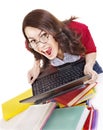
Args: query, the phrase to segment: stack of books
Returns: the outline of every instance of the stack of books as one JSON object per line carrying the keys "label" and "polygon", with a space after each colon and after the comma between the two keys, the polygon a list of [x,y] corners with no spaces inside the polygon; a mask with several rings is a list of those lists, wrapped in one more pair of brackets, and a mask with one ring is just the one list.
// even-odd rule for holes
{"label": "stack of books", "polygon": [[92,107],[87,107],[84,105],[80,105],[82,106],[78,106],[68,107],[55,109],[45,125],[44,126],[42,130],[96,130],[97,123],[98,111]]}
{"label": "stack of books", "polygon": [[95,93],[95,88],[97,83],[93,83],[95,84],[88,85],[84,85],[81,87],[82,88],[76,89],[65,94],[59,96],[53,99],[53,102],[51,101],[45,104],[40,104],[36,105],[34,104],[30,104],[26,103],[26,104],[19,103],[19,100],[25,97],[30,96],[32,95],[31,90],[27,90],[27,91],[13,98],[2,104],[3,115],[3,119],[0,122],[0,130],[91,130],[95,130],[97,126],[98,112],[98,110],[94,108],[90,102],[91,98],[93,98],[96,92]]}
{"label": "stack of books", "polygon": [[[54,101],[58,104],[59,107],[60,108],[55,110],[57,111],[54,111],[50,118],[44,127],[43,130],[76,130],[96,130],[97,126],[98,112],[98,110],[93,107],[90,101],[95,95],[96,91],[95,89],[96,85],[96,83],[89,85],[84,85],[80,88],[78,89],[76,89],[65,94],[59,96],[55,98],[54,97]],[[80,113],[82,113],[82,117],[81,115],[77,116],[81,110],[81,109],[85,108],[83,109],[85,110]],[[60,109],[61,107],[63,109]],[[64,112],[67,111],[69,112]]]}
{"label": "stack of books", "polygon": [[[98,83],[93,83],[95,84],[87,85],[83,85],[81,88],[77,89],[74,90],[67,93],[63,95],[61,95],[55,98],[55,100],[58,104],[60,108],[63,108],[72,107],[72,108],[77,106],[81,107],[79,106],[84,106],[89,110],[89,114],[83,126],[82,130],[96,130],[97,126],[98,116],[98,110],[96,108],[95,109],[91,103],[91,99],[95,96],[96,92],[96,84]],[[74,112],[73,113],[74,115]]]}
{"label": "stack of books", "polygon": [[87,130],[92,129],[90,130],[95,130],[96,126],[95,119],[96,121],[98,114],[96,109],[95,111],[93,107],[88,107],[88,109],[85,105],[69,107],[61,108],[56,108],[56,103],[54,102],[48,102],[50,103],[36,105],[32,105],[26,110],[18,114],[14,117],[6,121],[3,118],[0,122],[0,130]]}
{"label": "stack of books", "polygon": [[68,93],[61,95],[53,99],[61,106],[59,107],[63,106],[64,107],[69,106],[67,107],[72,106],[73,106],[86,102],[84,103],[88,103],[89,100],[94,97],[95,93],[95,89],[96,83],[89,85],[81,85],[83,86],[77,89],[72,90],[74,91],[69,91]]}

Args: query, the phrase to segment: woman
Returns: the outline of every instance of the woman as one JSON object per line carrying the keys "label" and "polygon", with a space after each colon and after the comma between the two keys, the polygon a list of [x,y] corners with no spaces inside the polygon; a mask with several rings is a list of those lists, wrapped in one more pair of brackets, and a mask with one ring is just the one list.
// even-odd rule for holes
{"label": "woman", "polygon": [[81,23],[74,21],[77,18],[70,18],[69,20],[61,21],[57,19],[57,18],[47,11],[42,9],[36,9],[27,14],[24,19],[23,22],[22,28],[24,36],[25,36],[26,40],[25,44],[27,49],[34,54],[35,61],[33,66],[31,70],[28,73],[28,82],[32,84],[36,78],[37,78],[40,73],[42,69],[48,66],[48,64],[53,64],[51,65],[56,66],[61,65],[68,62],[73,62],[80,59],[82,57],[86,58],[85,59],[86,63],[84,67],[84,75],[89,74],[93,77],[87,82],[90,84],[96,81],[98,74],[102,72],[101,68],[96,61],[96,47],[89,31],[87,26]]}

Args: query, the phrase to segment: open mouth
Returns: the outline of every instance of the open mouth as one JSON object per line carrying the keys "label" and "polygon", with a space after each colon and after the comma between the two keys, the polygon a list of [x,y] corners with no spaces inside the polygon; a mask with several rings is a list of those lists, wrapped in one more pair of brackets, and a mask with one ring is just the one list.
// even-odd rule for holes
{"label": "open mouth", "polygon": [[46,50],[46,54],[51,55],[52,49],[53,48],[48,48],[48,50]]}
{"label": "open mouth", "polygon": [[49,55],[50,56],[52,52],[52,48],[49,47],[47,50],[43,51],[42,51],[45,55]]}

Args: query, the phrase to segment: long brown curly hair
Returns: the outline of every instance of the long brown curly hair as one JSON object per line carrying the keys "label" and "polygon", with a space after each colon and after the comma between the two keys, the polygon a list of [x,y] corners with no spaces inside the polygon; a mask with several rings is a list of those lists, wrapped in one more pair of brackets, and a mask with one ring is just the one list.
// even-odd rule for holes
{"label": "long brown curly hair", "polygon": [[49,12],[45,10],[41,9],[35,9],[37,10],[33,10],[27,14],[24,18],[22,26],[22,30],[24,35],[26,39],[26,45],[29,51],[33,53],[36,59],[37,60],[42,59],[44,63],[44,67],[46,67],[48,65],[49,61],[48,59],[31,48],[30,48],[28,44],[29,42],[27,37],[25,33],[25,28],[28,26],[37,28],[46,32],[52,35],[57,42],[58,42],[59,46],[62,50],[64,52],[65,52],[76,55],[84,55],[85,53],[85,48],[80,41],[80,35],[79,35],[75,32],[72,30],[68,28],[67,28],[66,24],[68,23],[69,24],[72,20],[76,19],[76,17],[72,17],[68,20],[62,21],[59,20]]}

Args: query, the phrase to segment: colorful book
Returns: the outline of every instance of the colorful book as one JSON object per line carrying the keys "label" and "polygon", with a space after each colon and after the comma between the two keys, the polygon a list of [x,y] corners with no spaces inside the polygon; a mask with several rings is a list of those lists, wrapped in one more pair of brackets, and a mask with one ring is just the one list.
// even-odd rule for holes
{"label": "colorful book", "polygon": [[83,97],[78,100],[76,104],[78,104],[90,99],[91,99],[95,96],[96,90],[95,92],[95,87],[94,87],[86,93]]}
{"label": "colorful book", "polygon": [[[90,99],[94,97],[95,93],[95,89],[93,88],[86,94],[78,101],[77,102],[75,105],[77,106],[78,105],[85,105],[90,106]],[[67,106],[67,105],[62,104],[59,102],[57,102],[57,105],[61,108],[63,108]]]}
{"label": "colorful book", "polygon": [[87,118],[82,130],[91,130],[92,123],[93,117],[94,108],[93,107],[89,107],[87,108],[91,111],[90,112]]}
{"label": "colorful book", "polygon": [[46,124],[43,129],[44,130],[80,130],[82,129],[85,122],[89,114],[89,109],[88,111],[87,107],[83,106],[76,106],[72,107],[60,108],[54,110],[52,114],[48,120]]}
{"label": "colorful book", "polygon": [[76,104],[84,95],[94,87],[95,87],[97,83],[92,83],[94,84],[87,85],[83,85],[83,86],[79,88],[69,92],[65,94],[59,96],[53,99],[56,101],[64,105],[68,106],[72,106]]}
{"label": "colorful book", "polygon": [[[75,105],[75,106],[79,106],[83,105],[88,106],[88,104],[87,100],[85,101],[80,103]],[[66,107],[66,106],[60,103],[57,103],[59,108],[63,108]]]}
{"label": "colorful book", "polygon": [[91,130],[97,130],[98,118],[98,110],[96,109],[94,109],[93,113],[93,117],[91,126]]}
{"label": "colorful book", "polygon": [[52,113],[56,106],[56,104],[52,102],[50,102],[45,104],[33,105],[31,106],[26,110],[21,113],[20,113],[14,117],[7,121],[3,120],[0,121],[0,130],[38,130],[42,129],[42,128],[45,124],[47,121],[49,117]]}
{"label": "colorful book", "polygon": [[26,98],[32,96],[32,89],[31,88],[14,97],[3,103],[2,104],[2,109],[3,119],[8,120],[13,117],[20,113],[21,112],[22,112],[28,108],[29,106],[33,104],[34,103],[27,103],[23,104],[25,103],[20,103],[19,101],[24,98]]}
{"label": "colorful book", "polygon": [[85,101],[83,102],[78,104],[75,106],[79,106],[84,105],[88,107],[87,101]]}

